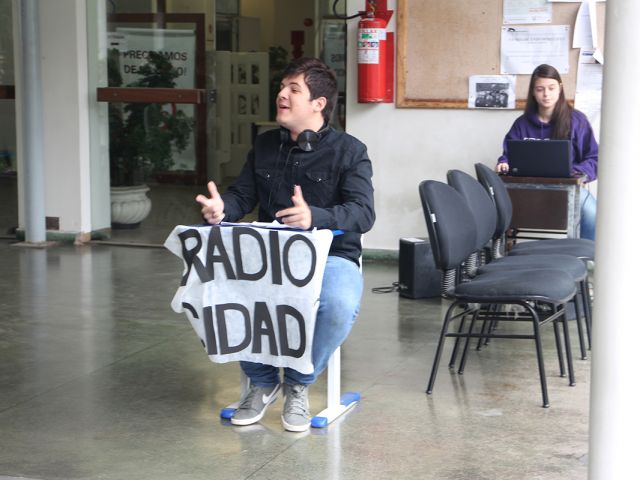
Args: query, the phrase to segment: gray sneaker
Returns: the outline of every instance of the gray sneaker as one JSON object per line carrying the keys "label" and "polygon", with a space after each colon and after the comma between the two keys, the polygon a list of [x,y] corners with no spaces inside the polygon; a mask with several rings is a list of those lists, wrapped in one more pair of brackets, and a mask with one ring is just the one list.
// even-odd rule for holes
{"label": "gray sneaker", "polygon": [[231,424],[240,426],[249,425],[257,422],[262,419],[267,409],[277,398],[277,393],[280,388],[280,383],[272,387],[260,387],[250,383],[249,389],[246,394],[241,400],[239,406],[231,419]]}
{"label": "gray sneaker", "polygon": [[281,419],[285,430],[296,432],[302,432],[308,430],[310,426],[311,417],[309,412],[308,389],[308,385],[297,384],[293,385],[284,384],[283,389],[285,400]]}

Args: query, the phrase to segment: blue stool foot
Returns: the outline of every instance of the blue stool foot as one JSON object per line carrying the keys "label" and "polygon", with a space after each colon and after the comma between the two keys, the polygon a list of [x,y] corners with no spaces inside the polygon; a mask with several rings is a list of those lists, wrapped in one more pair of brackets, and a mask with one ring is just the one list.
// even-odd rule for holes
{"label": "blue stool foot", "polygon": [[341,396],[340,401],[341,405],[343,405],[347,406],[355,402],[356,402],[360,401],[361,397],[359,393],[357,392],[346,392],[342,395]]}
{"label": "blue stool foot", "polygon": [[230,407],[225,407],[220,410],[220,416],[221,418],[226,420],[230,420],[233,416],[235,414],[236,408]]}
{"label": "blue stool foot", "polygon": [[347,392],[341,395],[339,404],[329,406],[317,415],[312,418],[311,425],[314,428],[324,428],[357,404],[357,403],[361,398],[359,393],[355,392]]}

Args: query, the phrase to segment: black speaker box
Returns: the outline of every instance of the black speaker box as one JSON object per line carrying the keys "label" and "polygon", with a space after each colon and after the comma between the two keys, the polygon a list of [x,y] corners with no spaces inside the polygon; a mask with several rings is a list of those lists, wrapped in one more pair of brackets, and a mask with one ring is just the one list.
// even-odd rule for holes
{"label": "black speaker box", "polygon": [[401,238],[399,245],[399,292],[400,296],[414,299],[436,297],[440,295],[440,281],[441,277],[440,272],[435,265],[430,245],[426,238]]}

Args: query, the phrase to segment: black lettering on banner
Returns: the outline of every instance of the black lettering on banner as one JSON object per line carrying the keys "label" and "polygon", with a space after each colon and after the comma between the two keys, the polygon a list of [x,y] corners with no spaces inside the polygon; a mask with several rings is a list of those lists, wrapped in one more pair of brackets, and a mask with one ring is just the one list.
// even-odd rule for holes
{"label": "black lettering on banner", "polygon": [[269,233],[270,259],[271,264],[272,268],[272,283],[275,285],[282,285],[282,269],[279,245],[279,236],[277,230],[270,230]]}
{"label": "black lettering on banner", "polygon": [[[278,305],[276,308],[279,331],[279,337],[282,356],[289,356],[295,358],[299,358],[304,355],[306,344],[306,339],[305,322],[301,313],[294,308],[288,305]],[[298,348],[294,349],[289,346],[287,331],[287,316],[292,317],[297,323],[299,331],[300,344]]]}
{"label": "black lettering on banner", "polygon": [[[266,248],[262,237],[255,229],[244,227],[233,227],[232,232],[233,250],[235,253],[236,273],[238,280],[245,280],[256,281],[262,278],[265,274],[267,270],[267,263]],[[247,235],[254,238],[258,243],[262,265],[260,269],[254,273],[245,272],[243,262],[240,241],[241,235]]]}
{"label": "black lettering on banner", "polygon": [[[208,273],[201,261],[197,256],[197,254],[202,246],[202,239],[197,229],[190,229],[179,233],[178,236],[182,246],[182,256],[187,266],[187,270],[181,280],[180,286],[185,286],[187,282],[192,267],[195,267],[196,272],[201,282],[205,283],[212,280],[212,276],[208,274]],[[194,248],[188,249],[187,244],[188,239],[194,239],[195,243]]]}
{"label": "black lettering on banner", "polygon": [[[287,277],[292,284],[298,287],[302,287],[309,283],[313,277],[316,266],[316,252],[313,243],[309,239],[302,235],[296,234],[287,239],[283,248],[284,270]],[[290,268],[288,255],[291,247],[295,241],[301,241],[307,245],[311,254],[311,261],[309,271],[306,277],[299,279],[295,278],[292,273]]]}
{"label": "black lettering on banner", "polygon": [[272,355],[278,355],[278,350],[275,332],[272,320],[266,302],[256,302],[254,311],[253,340],[252,353],[262,353],[262,336],[266,335],[269,342],[269,350]]}
{"label": "black lettering on banner", "polygon": [[[210,275],[210,279],[215,279],[214,268],[214,263],[219,262],[223,264],[227,278],[232,280],[236,279],[229,257],[223,242],[220,227],[212,227],[209,236],[207,248],[207,254],[206,267]],[[214,254],[216,247],[218,247],[219,255]]]}
{"label": "black lettering on banner", "polygon": [[195,308],[190,304],[186,302],[182,302],[182,307],[190,312],[195,319],[198,319],[199,317]]}
{"label": "black lettering on banner", "polygon": [[205,333],[205,346],[207,355],[212,355],[217,354],[217,345],[214,327],[213,322],[212,309],[211,305],[203,308],[203,322]]}
{"label": "black lettering on banner", "polygon": [[[215,312],[218,330],[220,345],[220,353],[221,355],[239,352],[246,348],[250,344],[251,338],[251,324],[249,311],[245,306],[235,303],[215,305],[216,312]],[[241,342],[235,346],[230,346],[229,343],[225,312],[229,310],[239,311],[244,316],[244,322],[245,336]]]}

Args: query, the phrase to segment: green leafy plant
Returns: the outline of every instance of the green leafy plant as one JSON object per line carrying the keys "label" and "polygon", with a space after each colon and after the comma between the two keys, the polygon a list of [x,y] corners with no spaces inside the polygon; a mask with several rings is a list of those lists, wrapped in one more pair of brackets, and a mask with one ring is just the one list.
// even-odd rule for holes
{"label": "green leafy plant", "polygon": [[[146,182],[157,172],[169,170],[174,164],[173,156],[175,152],[182,152],[187,146],[194,124],[193,119],[171,105],[171,111],[167,111],[166,105],[155,103],[129,103],[123,104],[109,103],[110,164],[111,186],[125,186],[138,185]],[[137,69],[140,79],[126,86],[133,87],[158,88],[175,88],[175,79],[180,75],[167,58],[157,52],[149,52],[148,62]],[[118,62],[120,53],[116,50],[110,50],[108,60],[109,86],[121,86],[122,82]]]}

